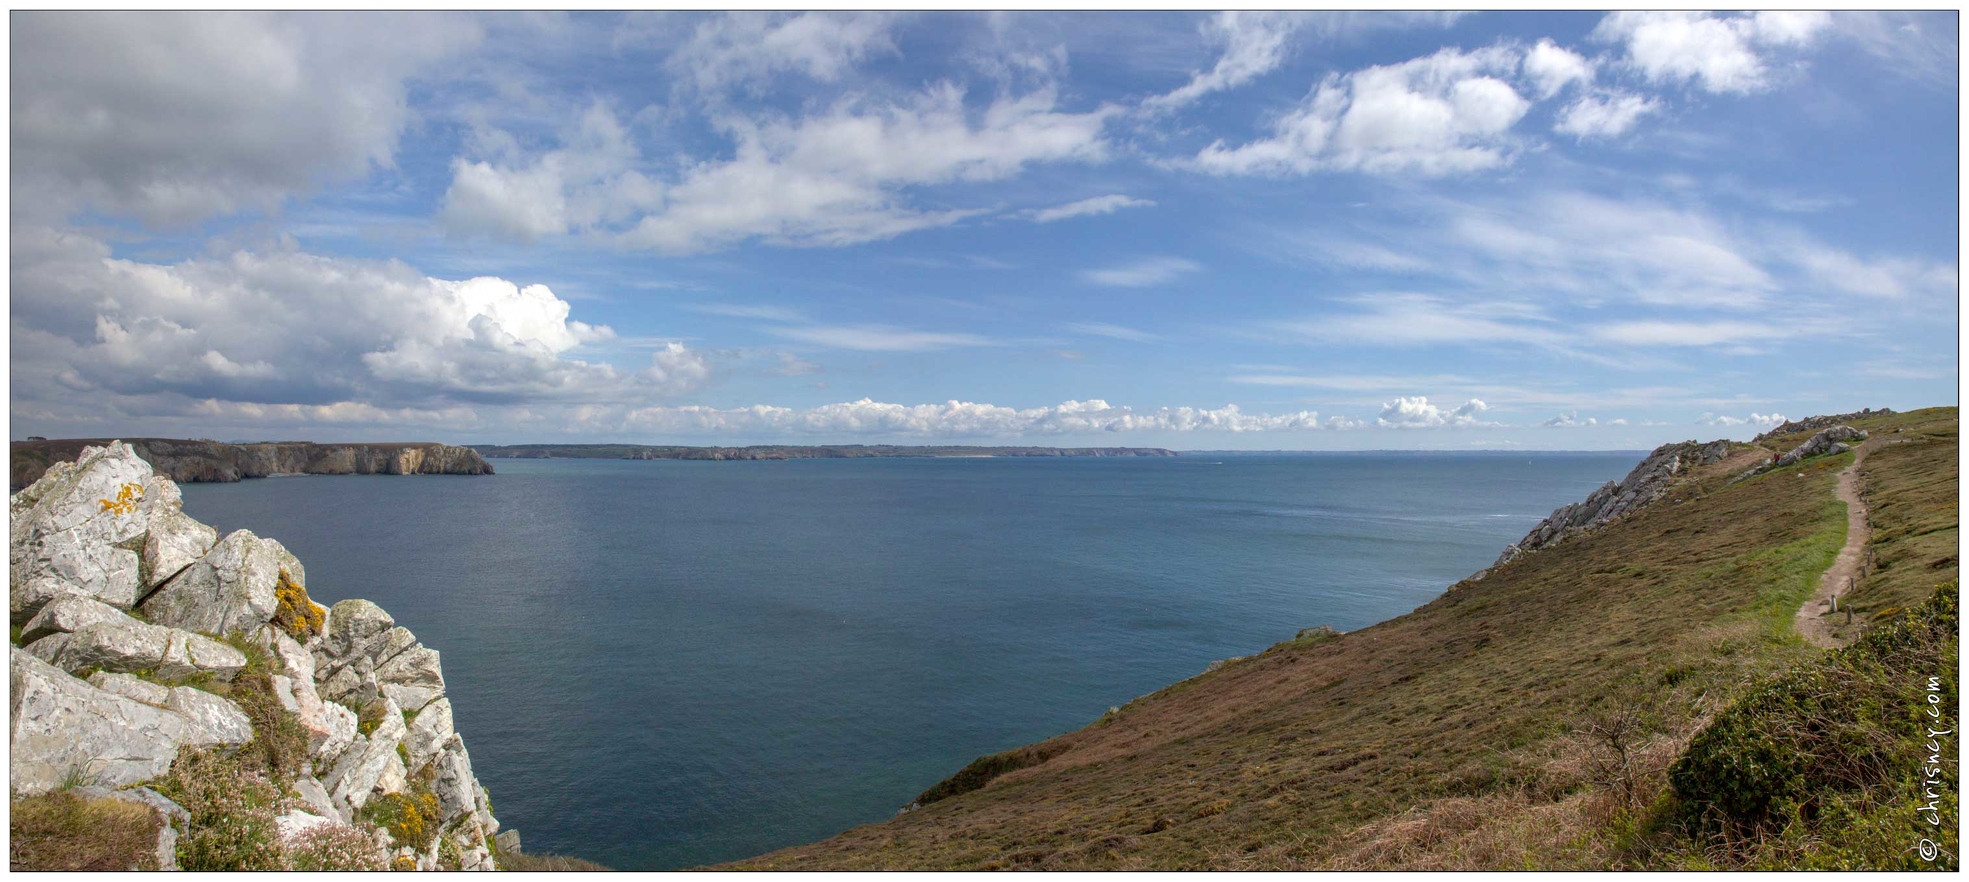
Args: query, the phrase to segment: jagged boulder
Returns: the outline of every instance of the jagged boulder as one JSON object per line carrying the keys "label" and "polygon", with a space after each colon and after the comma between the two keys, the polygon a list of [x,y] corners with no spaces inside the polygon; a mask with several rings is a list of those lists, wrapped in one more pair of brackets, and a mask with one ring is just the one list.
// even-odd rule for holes
{"label": "jagged boulder", "polygon": [[364,806],[393,763],[401,771],[401,759],[397,753],[397,747],[407,733],[401,710],[394,702],[385,699],[377,728],[367,736],[359,736],[338,761],[323,782],[336,806],[352,817]]}
{"label": "jagged boulder", "polygon": [[191,728],[182,715],[91,686],[15,647],[10,654],[10,787],[25,796],[53,789],[77,776],[102,786],[116,788],[149,780],[166,772]]}
{"label": "jagged boulder", "polygon": [[439,652],[421,645],[408,629],[396,626],[388,614],[369,601],[347,600],[335,604],[328,612],[323,636],[315,648],[316,672],[323,698],[362,706],[379,696],[388,697],[407,710],[416,711],[445,694]]}
{"label": "jagged boulder", "polygon": [[127,445],[119,442],[103,447],[86,447],[76,462],[54,465],[42,478],[10,499],[10,612],[13,624],[22,624],[55,598],[69,593],[92,597],[118,609],[128,609],[137,602],[141,580],[141,550],[148,531],[148,517],[141,504],[152,468]]}
{"label": "jagged boulder", "polygon": [[1868,433],[1843,425],[1837,425],[1819,431],[1804,443],[1779,457],[1771,467],[1778,468],[1788,467],[1812,456],[1843,453],[1851,449],[1845,442],[1865,440]]}
{"label": "jagged boulder", "polygon": [[182,496],[176,484],[162,474],[153,474],[145,484],[140,506],[147,522],[147,534],[141,549],[140,570],[140,598],[175,576],[210,551],[219,538],[216,530],[182,513]]}
{"label": "jagged boulder", "polygon": [[210,633],[250,632],[271,620],[278,606],[275,591],[285,557],[292,558],[279,543],[260,539],[248,530],[239,530],[223,538],[206,554],[146,599],[142,607],[148,618],[159,624]]}
{"label": "jagged boulder", "polygon": [[90,668],[115,672],[150,671],[166,679],[177,679],[206,673],[221,681],[231,681],[248,663],[244,655],[237,649],[206,637],[175,628],[165,628],[122,615],[121,620],[97,621],[82,625],[71,633],[57,633],[29,644],[27,652],[70,673]]}
{"label": "jagged boulder", "polygon": [[51,634],[72,632],[86,625],[102,622],[136,621],[123,612],[92,597],[76,594],[64,594],[50,601],[24,625],[19,637],[21,645],[25,646]]}
{"label": "jagged boulder", "polygon": [[165,707],[182,715],[190,724],[184,744],[201,747],[242,745],[252,741],[254,733],[251,721],[237,705],[223,697],[189,687],[175,687],[170,690]]}

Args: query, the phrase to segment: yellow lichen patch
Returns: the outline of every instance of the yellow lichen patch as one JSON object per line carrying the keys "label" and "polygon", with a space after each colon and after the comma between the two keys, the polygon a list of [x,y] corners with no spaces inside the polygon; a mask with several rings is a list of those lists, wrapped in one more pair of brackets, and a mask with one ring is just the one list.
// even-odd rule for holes
{"label": "yellow lichen patch", "polygon": [[325,617],[320,606],[311,601],[304,587],[294,582],[284,568],[279,574],[275,590],[277,606],[272,622],[300,643],[306,643],[312,636],[321,632]]}
{"label": "yellow lichen patch", "polygon": [[121,485],[115,499],[99,499],[100,513],[127,514],[134,513],[144,494],[140,484],[126,482]]}

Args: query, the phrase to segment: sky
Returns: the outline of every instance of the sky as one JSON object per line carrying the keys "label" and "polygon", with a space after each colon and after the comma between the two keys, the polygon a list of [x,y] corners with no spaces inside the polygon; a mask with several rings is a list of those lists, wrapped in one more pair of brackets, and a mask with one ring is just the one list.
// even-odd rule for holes
{"label": "sky", "polygon": [[1957,403],[1958,16],[1944,13],[377,13],[15,13],[11,14],[10,425],[11,436],[688,444],[952,443],[1246,449],[1641,449],[1688,438],[1747,437],[1790,416]]}

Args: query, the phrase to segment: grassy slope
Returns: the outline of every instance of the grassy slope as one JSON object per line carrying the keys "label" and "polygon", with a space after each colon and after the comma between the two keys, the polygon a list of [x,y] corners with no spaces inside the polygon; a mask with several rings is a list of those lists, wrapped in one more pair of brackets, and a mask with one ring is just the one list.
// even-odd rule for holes
{"label": "grassy slope", "polygon": [[[1045,760],[888,821],[736,864],[752,868],[1044,868],[1582,867],[1630,865],[1632,829],[1688,737],[1757,677],[1811,660],[1817,654],[1790,632],[1790,618],[1845,539],[1844,507],[1831,496],[1835,475],[1853,456],[1822,457],[1785,472],[1727,486],[1726,479],[1769,454],[1745,449],[1619,525],[1505,565],[1403,617],[1335,639],[1297,641],[1146,696],[1083,729],[1025,749]],[[1951,408],[1868,420],[1874,432],[1901,427],[1925,440],[1868,461],[1874,504],[1931,537],[1955,535],[1955,410]],[[1615,801],[1605,783],[1609,749],[1585,730],[1614,716],[1638,721],[1631,764],[1637,796]],[[1912,564],[1886,567],[1868,585],[1884,605],[1908,605],[1953,573],[1953,561],[1904,584],[1885,577]]]}

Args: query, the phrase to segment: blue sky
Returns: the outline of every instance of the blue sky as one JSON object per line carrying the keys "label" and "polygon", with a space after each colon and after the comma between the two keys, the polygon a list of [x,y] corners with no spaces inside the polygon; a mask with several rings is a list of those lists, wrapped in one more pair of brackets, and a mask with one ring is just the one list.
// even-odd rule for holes
{"label": "blue sky", "polygon": [[483,442],[1100,444],[1229,449],[1632,449],[1693,437],[1746,437],[1784,416],[1956,403],[1958,19],[1945,14],[1494,13],[530,14],[13,14],[10,427],[13,437],[122,435]]}

